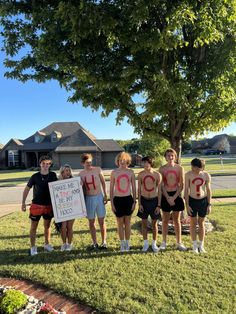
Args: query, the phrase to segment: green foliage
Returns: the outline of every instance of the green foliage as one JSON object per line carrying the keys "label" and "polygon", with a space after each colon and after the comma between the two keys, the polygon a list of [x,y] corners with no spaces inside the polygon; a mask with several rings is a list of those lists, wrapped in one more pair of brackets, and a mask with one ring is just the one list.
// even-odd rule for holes
{"label": "green foliage", "polygon": [[[79,1],[17,1],[3,0],[1,4],[1,23],[3,28],[4,50],[9,58],[4,63],[9,69],[5,76],[25,81],[32,79],[38,82],[55,79],[70,92],[70,102],[82,101],[84,107],[89,106],[95,110],[101,107],[103,116],[108,116],[112,111],[117,110],[117,123],[126,117],[137,133],[160,135],[169,141],[174,148],[179,149],[180,141],[209,131],[218,131],[230,122],[235,120],[236,112],[235,106],[236,94],[236,0],[205,1],[201,0],[171,1],[167,0],[143,1],[104,0],[98,1],[89,0]],[[138,96],[142,96],[142,102]]]}
{"label": "green foliage", "polygon": [[4,314],[13,314],[17,311],[24,307],[27,303],[27,298],[25,294],[20,291],[12,289],[8,289],[3,295],[0,300],[0,312]]}
{"label": "green foliage", "polygon": [[165,140],[160,137],[148,136],[141,137],[143,138],[123,141],[119,141],[120,145],[122,145],[125,150],[126,151],[130,153],[135,153],[139,154],[143,156],[150,156],[154,158],[154,167],[159,167],[163,162],[163,157],[165,150],[169,147],[169,143]]}

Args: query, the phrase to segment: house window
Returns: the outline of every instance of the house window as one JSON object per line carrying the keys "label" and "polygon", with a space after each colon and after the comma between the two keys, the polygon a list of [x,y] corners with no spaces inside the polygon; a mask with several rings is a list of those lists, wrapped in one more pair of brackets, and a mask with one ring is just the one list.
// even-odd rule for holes
{"label": "house window", "polygon": [[19,166],[19,151],[15,150],[10,150],[8,153],[8,166],[11,167],[15,167]]}
{"label": "house window", "polygon": [[57,142],[58,141],[57,134],[53,133],[51,136],[51,142]]}
{"label": "house window", "polygon": [[35,143],[39,143],[41,141],[41,137],[39,135],[35,135]]}

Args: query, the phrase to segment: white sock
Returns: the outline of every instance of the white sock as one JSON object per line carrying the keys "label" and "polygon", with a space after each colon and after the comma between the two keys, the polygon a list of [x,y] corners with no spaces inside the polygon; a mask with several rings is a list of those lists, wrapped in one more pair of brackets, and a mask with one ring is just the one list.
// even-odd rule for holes
{"label": "white sock", "polygon": [[148,240],[146,240],[148,239],[144,240],[144,244],[148,244]]}
{"label": "white sock", "polygon": [[156,245],[156,240],[152,240],[152,244],[155,245]]}
{"label": "white sock", "polygon": [[199,241],[199,246],[202,248],[204,245],[204,241]]}
{"label": "white sock", "polygon": [[193,243],[194,246],[197,246],[197,240],[194,240]]}
{"label": "white sock", "polygon": [[127,246],[129,246],[129,240],[125,240]]}

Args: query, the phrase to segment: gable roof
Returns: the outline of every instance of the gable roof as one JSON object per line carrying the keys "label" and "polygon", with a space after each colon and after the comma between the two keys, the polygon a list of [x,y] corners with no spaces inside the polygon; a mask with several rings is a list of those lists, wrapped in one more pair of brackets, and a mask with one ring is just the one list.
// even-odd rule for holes
{"label": "gable roof", "polygon": [[77,151],[86,150],[87,148],[93,151],[95,151],[99,150],[95,142],[89,137],[88,136],[86,130],[85,132],[83,128],[79,129],[74,133],[70,136],[69,136],[62,142],[58,146],[55,151],[57,152],[68,151]]}
{"label": "gable roof", "polygon": [[98,145],[102,152],[103,151],[107,151],[112,152],[110,151],[115,151],[117,152],[125,150],[114,140],[112,139],[97,139],[93,141]]}

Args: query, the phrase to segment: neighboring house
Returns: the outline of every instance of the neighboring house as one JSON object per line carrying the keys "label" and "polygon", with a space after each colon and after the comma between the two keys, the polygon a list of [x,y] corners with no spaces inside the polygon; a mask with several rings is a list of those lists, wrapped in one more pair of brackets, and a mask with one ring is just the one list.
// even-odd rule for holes
{"label": "neighboring house", "polygon": [[0,167],[9,167],[13,166],[18,167],[24,167],[28,168],[38,166],[38,162],[41,155],[50,154],[53,159],[54,166],[58,168],[66,163],[70,164],[72,168],[81,168],[80,158],[83,153],[91,153],[93,156],[93,164],[105,168],[111,168],[115,167],[115,156],[124,149],[113,139],[98,139],[84,128],[77,122],[55,122],[32,135],[24,140],[12,139],[0,150]]}
{"label": "neighboring house", "polygon": [[230,136],[226,134],[220,134],[222,135],[217,135],[210,139],[205,139],[198,141],[192,141],[192,152],[195,153],[201,153],[205,154],[210,150],[223,151],[227,153],[234,154],[236,154],[236,136]]}
{"label": "neighboring house", "polygon": [[0,151],[4,146],[4,145],[0,143]]}

